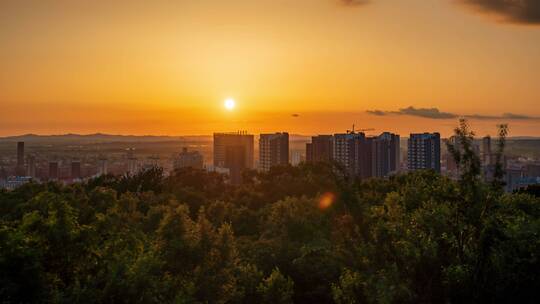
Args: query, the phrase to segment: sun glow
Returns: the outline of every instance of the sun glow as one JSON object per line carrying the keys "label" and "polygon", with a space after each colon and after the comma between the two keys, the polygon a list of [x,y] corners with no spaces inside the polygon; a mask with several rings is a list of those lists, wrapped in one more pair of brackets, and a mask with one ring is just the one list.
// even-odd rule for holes
{"label": "sun glow", "polygon": [[231,111],[235,108],[236,104],[235,100],[231,98],[229,98],[224,101],[224,107],[229,111]]}

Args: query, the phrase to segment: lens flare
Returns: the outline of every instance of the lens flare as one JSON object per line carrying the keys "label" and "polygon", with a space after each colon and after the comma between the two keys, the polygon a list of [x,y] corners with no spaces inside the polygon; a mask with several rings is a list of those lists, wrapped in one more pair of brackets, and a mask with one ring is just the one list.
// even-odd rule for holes
{"label": "lens flare", "polygon": [[325,192],[327,193],[322,194],[319,200],[319,208],[322,210],[329,208],[334,202],[336,197],[334,193],[330,192]]}

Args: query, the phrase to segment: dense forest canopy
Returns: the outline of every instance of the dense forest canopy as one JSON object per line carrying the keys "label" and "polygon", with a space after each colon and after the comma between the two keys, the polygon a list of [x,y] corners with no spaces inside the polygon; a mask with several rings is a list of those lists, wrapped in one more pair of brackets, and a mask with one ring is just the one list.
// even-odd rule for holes
{"label": "dense forest canopy", "polygon": [[[461,178],[456,182],[429,170],[397,175],[388,179],[354,180],[341,173],[334,165],[326,163],[302,164],[297,167],[276,167],[265,173],[250,171],[245,173],[243,185],[231,186],[223,175],[192,169],[182,169],[166,177],[158,167],[132,176],[104,176],[79,184],[65,186],[54,183],[25,185],[13,191],[0,191],[0,299],[7,303],[51,302],[60,303],[463,303],[471,302],[534,303],[540,289],[540,200],[529,193],[504,194],[499,169],[492,183],[482,183],[477,160],[469,145],[473,135],[464,121],[456,130],[462,149],[449,149],[460,166]],[[504,146],[505,128],[501,128],[500,154]]]}

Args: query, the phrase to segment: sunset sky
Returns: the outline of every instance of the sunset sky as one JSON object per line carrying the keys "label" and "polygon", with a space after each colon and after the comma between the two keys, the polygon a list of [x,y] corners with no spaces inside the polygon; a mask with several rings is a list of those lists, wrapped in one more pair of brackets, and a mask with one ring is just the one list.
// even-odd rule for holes
{"label": "sunset sky", "polygon": [[[387,130],[406,135],[411,132],[436,131],[448,135],[460,116],[467,116],[479,135],[494,133],[496,123],[510,123],[511,136],[540,136],[540,5],[538,1],[466,0],[374,0],[368,1],[306,0],[77,1],[4,0],[0,2],[0,136],[24,134],[96,133],[176,135],[209,134],[215,131],[247,130],[254,133],[281,131],[304,134],[344,132],[354,123],[359,128],[375,128],[375,134]],[[231,112],[223,107],[225,98],[234,98],[237,106]]]}

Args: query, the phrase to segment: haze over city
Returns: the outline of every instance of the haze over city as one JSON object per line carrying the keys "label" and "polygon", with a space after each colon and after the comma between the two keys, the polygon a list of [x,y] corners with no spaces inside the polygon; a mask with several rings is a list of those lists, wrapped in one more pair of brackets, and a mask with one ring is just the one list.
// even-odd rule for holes
{"label": "haze over city", "polygon": [[[87,133],[179,135],[211,134],[215,131],[245,130],[255,133],[281,131],[306,135],[341,132],[355,124],[359,127],[404,134],[427,131],[450,135],[458,117],[465,116],[479,135],[494,134],[498,123],[510,123],[510,136],[540,136],[540,89],[540,38],[538,5],[533,1],[510,2],[469,0],[347,1],[330,0],[192,1],[64,1],[8,1],[0,3],[0,135]],[[227,97],[236,100],[236,107],[231,110],[223,106]]]}

